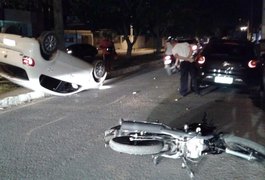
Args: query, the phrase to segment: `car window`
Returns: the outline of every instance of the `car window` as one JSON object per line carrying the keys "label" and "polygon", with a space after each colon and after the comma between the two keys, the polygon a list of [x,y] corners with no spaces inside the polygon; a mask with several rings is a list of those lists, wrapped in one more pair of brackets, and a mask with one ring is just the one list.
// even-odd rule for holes
{"label": "car window", "polygon": [[229,43],[225,44],[219,43],[221,44],[209,44],[205,49],[205,53],[210,54],[217,54],[233,56],[254,56],[255,54],[253,47],[248,45],[243,44]]}

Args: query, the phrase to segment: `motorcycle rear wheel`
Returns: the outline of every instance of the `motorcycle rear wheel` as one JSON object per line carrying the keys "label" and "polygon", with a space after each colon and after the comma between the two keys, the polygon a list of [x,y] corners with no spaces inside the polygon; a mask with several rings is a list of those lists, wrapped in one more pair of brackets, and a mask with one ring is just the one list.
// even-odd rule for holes
{"label": "motorcycle rear wheel", "polygon": [[122,153],[137,155],[148,155],[160,153],[163,148],[163,144],[161,141],[155,140],[144,140],[132,141],[130,140],[130,136],[124,136],[120,137],[116,137],[110,140],[109,143],[110,148],[114,150],[115,151]]}
{"label": "motorcycle rear wheel", "polygon": [[165,68],[165,69],[168,75],[170,76],[176,73],[177,71],[176,67],[174,66],[168,66],[166,67]]}
{"label": "motorcycle rear wheel", "polygon": [[223,138],[225,142],[227,147],[232,150],[235,151],[248,155],[250,154],[258,161],[264,161],[265,159],[265,147],[250,140],[243,138],[231,135],[224,135]]}

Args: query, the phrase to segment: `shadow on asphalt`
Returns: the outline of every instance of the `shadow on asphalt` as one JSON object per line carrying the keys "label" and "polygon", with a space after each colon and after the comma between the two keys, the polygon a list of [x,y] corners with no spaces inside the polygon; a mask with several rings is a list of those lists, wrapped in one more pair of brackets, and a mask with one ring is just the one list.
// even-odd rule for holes
{"label": "shadow on asphalt", "polygon": [[162,59],[162,55],[161,53],[159,54],[153,53],[151,54],[135,55],[129,58],[126,58],[126,56],[120,56],[117,60],[113,60],[113,61],[112,65],[114,70],[117,70],[125,68],[132,66],[143,64],[154,61],[155,60]]}
{"label": "shadow on asphalt", "polygon": [[265,145],[265,131],[264,133],[265,120],[264,122],[265,116],[264,109],[262,110],[259,108],[254,108],[251,104],[253,100],[249,96],[249,94],[243,94],[247,99],[242,99],[241,95],[237,93],[245,93],[236,91],[235,94],[227,96],[227,93],[222,92],[226,92],[230,93],[229,89],[223,89],[213,88],[208,95],[214,91],[219,91],[223,93],[220,97],[214,98],[210,98],[206,95],[201,97],[192,96],[192,94],[184,98],[177,102],[174,101],[175,94],[171,94],[165,99],[156,107],[153,110],[148,117],[148,121],[153,121],[159,119],[163,123],[175,128],[182,128],[184,124],[201,123],[205,113],[207,113],[207,119],[217,128],[216,131],[221,132],[233,134],[242,137],[244,137],[259,143]]}
{"label": "shadow on asphalt", "polygon": [[146,73],[149,73],[156,70],[159,67],[155,66],[145,65],[143,66],[142,66],[138,69],[136,69],[127,73],[124,73],[120,75],[114,76],[116,75],[111,76],[111,75],[106,79],[110,80],[112,81],[105,82],[104,85],[108,85],[115,84],[117,82],[119,82],[134,78],[135,77],[140,76]]}

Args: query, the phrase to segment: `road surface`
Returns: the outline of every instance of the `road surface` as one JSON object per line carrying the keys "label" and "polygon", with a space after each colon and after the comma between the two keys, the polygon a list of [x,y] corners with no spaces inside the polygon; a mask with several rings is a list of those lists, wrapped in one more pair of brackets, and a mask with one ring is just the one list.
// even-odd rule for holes
{"label": "road surface", "polygon": [[[217,126],[218,130],[246,137],[259,143],[265,145],[265,112],[256,99],[251,97],[246,93],[234,89],[209,87],[203,90],[203,96],[201,97],[190,94],[185,98],[178,100],[177,92],[179,80],[178,75],[168,76],[162,67],[154,66],[129,74],[108,80],[101,90],[91,90],[67,97],[56,97],[52,96],[44,98],[4,110],[0,112],[0,179],[57,179],[68,180],[78,179],[101,180],[138,180],[157,179],[170,180],[175,179],[184,180],[189,179],[187,171],[181,168],[181,160],[163,159],[158,165],[154,165],[150,156],[135,156],[114,152],[109,148],[105,148],[103,139],[105,130],[118,124],[119,118],[138,120],[159,121],[174,127],[180,127],[185,123],[199,121],[203,116],[204,112],[208,113],[208,118]],[[200,164],[192,166],[195,172],[195,179],[208,180],[230,179],[245,180],[263,180],[265,176],[265,167],[263,163],[250,162],[228,155],[206,156]]]}

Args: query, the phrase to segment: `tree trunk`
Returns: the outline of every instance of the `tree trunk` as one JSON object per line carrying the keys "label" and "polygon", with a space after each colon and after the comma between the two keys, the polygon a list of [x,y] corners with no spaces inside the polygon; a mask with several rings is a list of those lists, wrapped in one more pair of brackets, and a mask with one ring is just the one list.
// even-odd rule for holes
{"label": "tree trunk", "polygon": [[128,45],[127,50],[127,52],[126,57],[129,58],[132,56],[133,44],[131,42],[127,42],[127,47]]}
{"label": "tree trunk", "polygon": [[64,45],[64,30],[63,17],[62,4],[62,0],[53,0],[53,4],[54,18],[54,29],[58,39],[58,48],[62,50],[65,48]]}
{"label": "tree trunk", "polygon": [[160,37],[156,37],[156,54],[159,54],[161,51],[162,46],[161,43],[162,45],[161,38]]}
{"label": "tree trunk", "polygon": [[159,25],[157,25],[154,29],[156,39],[155,37],[156,52],[156,54],[159,54],[161,51],[162,45],[161,38],[160,29],[161,29]]}

